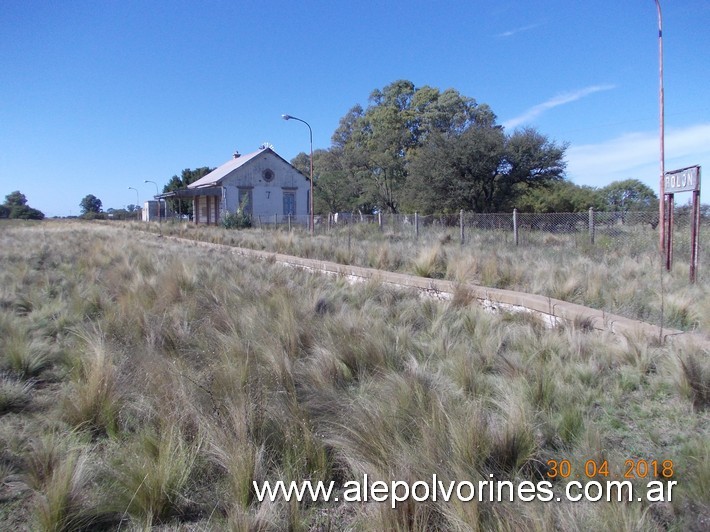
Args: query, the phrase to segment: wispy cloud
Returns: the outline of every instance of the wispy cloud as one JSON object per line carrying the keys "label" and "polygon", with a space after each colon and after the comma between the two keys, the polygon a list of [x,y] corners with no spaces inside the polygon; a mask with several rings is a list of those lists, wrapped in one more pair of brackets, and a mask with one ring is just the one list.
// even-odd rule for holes
{"label": "wispy cloud", "polygon": [[522,114],[503,123],[503,126],[507,129],[511,129],[533,120],[547,111],[556,107],[577,101],[589,95],[599,92],[614,89],[616,85],[604,84],[590,86],[576,91],[564,93],[556,96],[540,104],[533,106]]}
{"label": "wispy cloud", "polygon": [[505,38],[513,36],[517,34],[531,30],[536,28],[542,25],[542,23],[536,23],[503,32],[496,36],[500,38]]}
{"label": "wispy cloud", "polygon": [[[626,134],[600,143],[574,146],[567,149],[567,174],[577,184],[596,186],[603,186],[613,181],[630,178],[639,179],[655,189],[657,188],[660,169],[659,155],[660,157],[658,130]],[[665,167],[667,171],[710,161],[710,122],[681,128],[667,129],[665,136]]]}

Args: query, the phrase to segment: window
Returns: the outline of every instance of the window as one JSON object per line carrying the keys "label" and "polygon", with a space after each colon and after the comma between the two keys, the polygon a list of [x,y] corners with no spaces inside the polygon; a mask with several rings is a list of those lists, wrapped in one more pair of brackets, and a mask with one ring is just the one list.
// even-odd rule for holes
{"label": "window", "polygon": [[296,201],[295,192],[283,192],[283,215],[296,215]]}
{"label": "window", "polygon": [[270,169],[265,169],[262,174],[263,180],[266,182],[271,182],[274,178],[274,172]]}
{"label": "window", "polygon": [[252,189],[243,188],[239,188],[238,201],[239,202],[237,208],[241,208],[243,200],[247,202],[244,205],[244,210],[246,214],[251,215],[252,213],[253,198],[252,193]]}

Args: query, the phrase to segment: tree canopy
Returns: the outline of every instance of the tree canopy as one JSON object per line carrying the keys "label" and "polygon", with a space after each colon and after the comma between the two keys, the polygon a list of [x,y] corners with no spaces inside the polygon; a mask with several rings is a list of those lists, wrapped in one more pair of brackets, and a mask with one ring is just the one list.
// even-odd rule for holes
{"label": "tree canopy", "polygon": [[345,115],[333,135],[331,148],[314,155],[314,171],[316,178],[316,210],[358,209],[364,212],[398,212],[402,210],[428,212],[464,209],[480,212],[489,212],[510,207],[523,186],[530,188],[563,178],[565,145],[557,145],[533,129],[518,130],[509,135],[496,122],[496,117],[490,107],[449,88],[444,91],[428,86],[417,88],[411,81],[399,80],[371,93],[367,109],[355,104]]}
{"label": "tree canopy", "polygon": [[5,201],[0,207],[0,218],[22,219],[41,220],[46,216],[40,211],[29,206],[27,200],[26,196],[19,191],[13,191],[5,197]]}
{"label": "tree canopy", "polygon": [[92,194],[89,194],[83,198],[79,204],[81,209],[82,215],[86,216],[87,215],[96,214],[100,213],[102,208],[102,204],[101,200]]}
{"label": "tree canopy", "polygon": [[5,198],[5,205],[9,207],[18,206],[26,206],[27,202],[26,196],[19,191],[10,192]]}
{"label": "tree canopy", "polygon": [[599,192],[606,206],[606,210],[627,212],[632,211],[643,211],[654,210],[658,208],[658,197],[652,189],[637,179],[629,179],[621,181],[616,181],[600,189]]}

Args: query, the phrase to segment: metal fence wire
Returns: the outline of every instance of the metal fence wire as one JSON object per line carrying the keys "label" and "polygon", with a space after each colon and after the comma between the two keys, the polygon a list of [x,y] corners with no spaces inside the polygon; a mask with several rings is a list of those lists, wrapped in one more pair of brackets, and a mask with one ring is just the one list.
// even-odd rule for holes
{"label": "metal fence wire", "polygon": [[[382,213],[370,215],[353,212],[344,212],[314,216],[314,232],[318,235],[325,235],[344,231],[363,236],[367,233],[378,232],[391,237],[406,238],[433,238],[459,241],[463,243],[479,243],[484,245],[503,244],[522,246],[599,247],[610,249],[621,247],[630,254],[648,252],[658,245],[658,212],[598,212],[591,209],[587,212],[565,213],[481,213],[461,212],[453,214],[422,215],[416,214],[390,214]],[[308,229],[310,221],[309,215],[275,215],[252,217],[253,227],[268,229]],[[678,257],[690,252],[690,215],[681,211],[674,216],[674,252]],[[707,231],[700,231],[701,239],[710,239]]]}

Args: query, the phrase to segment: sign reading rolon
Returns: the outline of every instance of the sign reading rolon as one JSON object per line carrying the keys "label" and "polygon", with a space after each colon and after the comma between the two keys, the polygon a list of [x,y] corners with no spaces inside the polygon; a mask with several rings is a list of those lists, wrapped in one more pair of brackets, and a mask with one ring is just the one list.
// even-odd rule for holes
{"label": "sign reading rolon", "polygon": [[699,191],[700,187],[700,176],[699,165],[690,167],[665,173],[664,178],[664,189],[665,194],[673,194],[678,192],[693,191]]}
{"label": "sign reading rolon", "polygon": [[691,244],[690,270],[689,275],[691,284],[695,282],[699,263],[699,240],[698,236],[700,224],[700,165],[689,167],[665,173],[663,182],[664,188],[664,197],[663,206],[664,212],[663,251],[665,258],[667,271],[671,270],[673,256],[674,198],[675,193],[682,192],[692,192]]}

